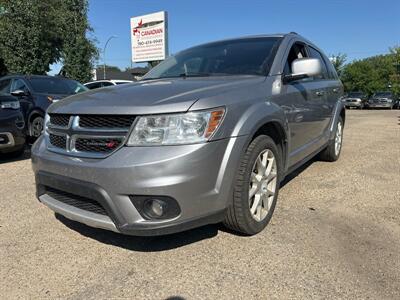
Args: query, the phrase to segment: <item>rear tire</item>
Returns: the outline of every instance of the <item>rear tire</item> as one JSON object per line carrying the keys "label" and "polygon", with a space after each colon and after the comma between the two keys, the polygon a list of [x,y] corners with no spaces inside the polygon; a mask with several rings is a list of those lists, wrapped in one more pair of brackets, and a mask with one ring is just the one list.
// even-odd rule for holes
{"label": "rear tire", "polygon": [[282,156],[277,146],[269,136],[264,135],[260,135],[251,142],[241,159],[239,168],[237,172],[234,187],[232,204],[228,209],[226,217],[224,221],[225,226],[235,231],[248,235],[253,235],[258,233],[266,227],[272,216],[276,205],[282,173]]}
{"label": "rear tire", "polygon": [[337,161],[339,157],[341,152],[343,140],[343,121],[342,117],[339,117],[336,127],[334,139],[331,140],[328,145],[320,154],[320,159],[324,161],[332,162]]}

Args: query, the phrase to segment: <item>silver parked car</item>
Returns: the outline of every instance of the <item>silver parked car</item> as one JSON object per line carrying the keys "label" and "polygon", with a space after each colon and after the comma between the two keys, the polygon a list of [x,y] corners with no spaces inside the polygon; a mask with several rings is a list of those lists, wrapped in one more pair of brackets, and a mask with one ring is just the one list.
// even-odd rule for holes
{"label": "silver parked car", "polygon": [[369,100],[367,104],[368,109],[369,108],[386,108],[393,109],[394,106],[396,101],[394,96],[392,92],[375,92]]}
{"label": "silver parked car", "polygon": [[37,195],[40,201],[56,212],[70,219],[92,226],[132,235],[156,235],[167,234],[207,224],[222,222],[231,229],[250,235],[260,232],[271,219],[277,201],[280,184],[286,175],[317,154],[325,161],[336,161],[341,153],[345,111],[341,100],[343,87],[330,61],[313,43],[294,33],[283,35],[264,35],[219,41],[187,49],[167,59],[149,72],[142,81],[120,87],[95,90],[67,98],[51,106],[46,117],[44,134],[32,147],[32,162],[37,184]]}
{"label": "silver parked car", "polygon": [[343,97],[342,100],[343,101],[346,108],[354,108],[363,109],[365,106],[367,99],[368,101],[368,96],[362,92],[349,92],[347,96]]}

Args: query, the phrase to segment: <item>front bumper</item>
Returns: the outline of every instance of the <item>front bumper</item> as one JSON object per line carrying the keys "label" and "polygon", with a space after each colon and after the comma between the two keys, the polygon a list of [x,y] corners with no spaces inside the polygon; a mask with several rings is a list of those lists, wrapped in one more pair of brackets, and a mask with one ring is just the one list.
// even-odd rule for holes
{"label": "front bumper", "polygon": [[6,153],[16,151],[24,147],[25,141],[24,126],[24,122],[22,114],[18,111],[12,112],[8,111],[6,112],[0,111],[0,153]]}
{"label": "front bumper", "polygon": [[369,108],[391,108],[393,107],[393,103],[368,103],[367,106]]}
{"label": "front bumper", "polygon": [[[47,151],[43,138],[39,139],[32,148],[32,163],[36,179],[38,199],[52,210],[68,218],[92,226],[126,234],[139,235],[156,235],[167,234],[207,224],[220,222],[223,218],[230,199],[232,185],[241,154],[246,142],[246,137],[236,137],[202,144],[178,146],[146,147],[124,147],[105,159],[92,159],[71,157]],[[154,219],[146,219],[130,199],[138,195],[153,196],[167,196],[175,199],[181,209],[179,215],[171,219],[160,220]],[[105,214],[95,213],[55,199],[49,189],[67,192],[83,199],[91,199],[96,201],[106,210]]]}
{"label": "front bumper", "polygon": [[358,108],[363,107],[363,103],[361,102],[344,102],[345,107],[347,108],[354,107]]}

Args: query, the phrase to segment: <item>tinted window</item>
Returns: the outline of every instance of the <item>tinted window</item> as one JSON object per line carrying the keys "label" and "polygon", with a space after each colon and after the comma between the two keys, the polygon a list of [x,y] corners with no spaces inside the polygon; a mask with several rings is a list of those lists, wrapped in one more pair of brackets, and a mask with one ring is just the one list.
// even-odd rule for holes
{"label": "tinted window", "polygon": [[329,79],[338,80],[339,78],[338,74],[337,73],[335,68],[330,60],[325,56],[324,55],[325,60],[325,64],[326,64],[328,71],[328,75]]}
{"label": "tinted window", "polygon": [[374,94],[374,97],[392,97],[392,93],[390,92],[378,92]]}
{"label": "tinted window", "polygon": [[102,86],[105,87],[115,85],[113,83],[109,82],[102,82]]}
{"label": "tinted window", "polygon": [[22,79],[14,79],[13,82],[11,90],[11,92],[18,90],[23,90],[21,91],[27,92],[28,90],[28,89],[25,83]]}
{"label": "tinted window", "polygon": [[311,58],[315,58],[319,59],[322,67],[322,74],[318,76],[315,76],[314,79],[327,79],[329,78],[328,73],[326,66],[326,65],[322,56],[317,50],[311,47],[309,47],[310,56]]}
{"label": "tinted window", "polygon": [[8,94],[10,93],[10,89],[11,79],[4,79],[6,80],[1,80],[0,83],[0,93],[3,94]]}
{"label": "tinted window", "polygon": [[269,67],[274,55],[276,47],[280,38],[271,37],[269,38],[254,38],[242,39],[219,42],[212,43],[188,49],[170,57],[150,71],[143,79],[170,77],[178,77],[184,75],[203,75],[207,76],[228,75],[264,75],[269,71]]}
{"label": "tinted window", "polygon": [[100,88],[101,87],[101,83],[99,82],[93,82],[95,83],[90,83],[85,85],[87,88],[92,89]]}
{"label": "tinted window", "polygon": [[130,82],[116,82],[116,85],[126,84]]}
{"label": "tinted window", "polygon": [[67,79],[53,78],[49,77],[49,78],[42,77],[44,78],[30,78],[29,80],[35,93],[39,93],[50,94],[67,94],[69,95],[78,93],[84,91],[89,90],[85,86],[75,81]]}
{"label": "tinted window", "polygon": [[306,52],[305,47],[303,44],[295,43],[291,48],[289,52],[288,57],[285,64],[284,69],[284,74],[288,75],[291,74],[292,74],[292,64],[294,60],[307,57],[307,53]]}
{"label": "tinted window", "polygon": [[348,97],[364,97],[364,94],[361,92],[350,92],[348,95]]}

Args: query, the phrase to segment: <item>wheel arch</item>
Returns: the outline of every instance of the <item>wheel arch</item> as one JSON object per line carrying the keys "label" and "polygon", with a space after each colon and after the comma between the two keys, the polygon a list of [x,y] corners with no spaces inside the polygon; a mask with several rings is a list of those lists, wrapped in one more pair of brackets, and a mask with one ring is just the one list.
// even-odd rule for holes
{"label": "wheel arch", "polygon": [[269,120],[264,123],[259,125],[253,132],[250,136],[249,145],[258,135],[266,135],[270,137],[275,143],[281,152],[282,159],[284,170],[286,170],[286,166],[288,154],[288,142],[287,133],[284,126],[280,121],[276,120]]}

